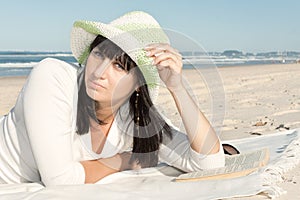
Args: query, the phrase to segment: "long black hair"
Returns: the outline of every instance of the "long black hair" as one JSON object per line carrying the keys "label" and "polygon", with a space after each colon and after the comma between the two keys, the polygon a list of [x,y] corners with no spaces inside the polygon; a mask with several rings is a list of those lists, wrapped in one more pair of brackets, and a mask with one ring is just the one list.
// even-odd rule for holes
{"label": "long black hair", "polygon": [[[104,56],[112,60],[116,60],[122,64],[127,72],[134,67],[138,78],[139,85],[138,89],[133,92],[129,99],[129,113],[132,118],[134,123],[133,134],[133,147],[132,151],[131,162],[135,161],[143,167],[147,167],[156,166],[158,162],[158,153],[159,147],[163,140],[164,135],[172,139],[172,134],[170,126],[165,121],[156,109],[150,97],[148,87],[141,72],[134,61],[119,47],[111,41],[100,35],[99,34],[91,44],[89,49],[90,53],[97,45],[103,56]],[[90,124],[89,120],[90,118],[101,124],[106,124],[97,118],[96,114],[97,106],[97,102],[88,96],[86,92],[86,88],[84,80],[85,71],[84,68],[78,76],[78,81],[79,89],[78,93],[77,116],[77,133],[81,135],[88,133]]]}

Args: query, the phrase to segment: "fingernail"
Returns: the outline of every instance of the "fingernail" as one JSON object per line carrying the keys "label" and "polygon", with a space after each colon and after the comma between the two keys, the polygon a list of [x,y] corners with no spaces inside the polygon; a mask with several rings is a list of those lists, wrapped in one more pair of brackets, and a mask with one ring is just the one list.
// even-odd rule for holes
{"label": "fingernail", "polygon": [[155,60],[152,60],[151,64],[154,65],[155,65]]}
{"label": "fingernail", "polygon": [[146,53],[146,56],[150,56],[151,54],[150,50],[149,52],[148,50]]}

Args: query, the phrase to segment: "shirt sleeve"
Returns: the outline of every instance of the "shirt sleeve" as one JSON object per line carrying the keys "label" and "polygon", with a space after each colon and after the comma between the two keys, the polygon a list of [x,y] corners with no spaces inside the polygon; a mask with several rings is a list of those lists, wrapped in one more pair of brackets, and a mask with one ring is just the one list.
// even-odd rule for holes
{"label": "shirt sleeve", "polygon": [[161,162],[165,162],[169,165],[173,166],[186,172],[199,171],[199,170],[215,168],[222,167],[225,165],[225,157],[221,142],[220,143],[220,148],[218,153],[212,154],[207,155],[198,153],[191,148],[187,135],[173,128],[172,127],[172,132],[173,138],[171,139],[165,137],[163,143],[160,148],[159,153],[159,158]]}
{"label": "shirt sleeve", "polygon": [[72,129],[72,115],[74,90],[76,82],[76,72],[71,71],[72,66],[62,61],[54,59],[45,59],[38,64],[32,71],[25,86],[23,103],[24,109],[24,116],[25,124],[28,135],[37,166],[41,176],[42,182],[47,186],[51,185],[72,184],[83,184],[85,179],[85,174],[83,166],[78,162],[73,160],[72,139],[73,130]]}

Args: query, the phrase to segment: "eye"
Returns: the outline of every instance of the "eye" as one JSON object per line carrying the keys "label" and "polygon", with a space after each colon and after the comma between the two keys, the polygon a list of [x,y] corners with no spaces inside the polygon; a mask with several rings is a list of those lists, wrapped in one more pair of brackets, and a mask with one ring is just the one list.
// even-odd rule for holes
{"label": "eye", "polygon": [[114,62],[113,64],[115,68],[119,70],[126,71],[125,67],[119,62]]}
{"label": "eye", "polygon": [[98,57],[96,58],[104,59],[104,56],[101,51],[97,50],[93,50],[92,52],[94,56]]}

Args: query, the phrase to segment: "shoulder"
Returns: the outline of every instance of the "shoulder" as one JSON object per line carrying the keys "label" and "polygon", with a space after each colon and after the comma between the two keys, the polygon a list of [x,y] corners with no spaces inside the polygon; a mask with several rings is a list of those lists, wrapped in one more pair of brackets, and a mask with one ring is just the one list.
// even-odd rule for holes
{"label": "shoulder", "polygon": [[68,63],[64,61],[58,59],[52,58],[46,58],[41,61],[33,68],[32,73],[40,72],[39,73],[43,74],[43,73],[48,76],[57,74],[58,75],[64,75],[77,76],[78,67],[76,65]]}
{"label": "shoulder", "polygon": [[76,66],[58,59],[50,58],[46,58],[41,61],[35,66],[33,68],[28,78],[24,88],[25,89],[36,87],[43,89],[47,88],[48,91],[52,90],[57,92],[58,91],[64,91],[64,93],[70,93],[72,96],[72,91],[76,88],[77,82],[77,73],[78,69]]}

